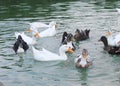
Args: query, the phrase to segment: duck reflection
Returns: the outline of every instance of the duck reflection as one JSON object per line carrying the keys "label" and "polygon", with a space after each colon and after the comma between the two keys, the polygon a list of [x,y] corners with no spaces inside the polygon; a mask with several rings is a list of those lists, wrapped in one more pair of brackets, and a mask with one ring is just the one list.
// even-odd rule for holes
{"label": "duck reflection", "polygon": [[23,56],[22,58],[20,55],[19,60],[16,61],[14,65],[20,67],[22,67],[24,63],[24,61]]}
{"label": "duck reflection", "polygon": [[78,69],[79,74],[81,83],[81,86],[88,86],[87,81],[88,74],[87,71],[89,69],[85,68],[83,69]]}

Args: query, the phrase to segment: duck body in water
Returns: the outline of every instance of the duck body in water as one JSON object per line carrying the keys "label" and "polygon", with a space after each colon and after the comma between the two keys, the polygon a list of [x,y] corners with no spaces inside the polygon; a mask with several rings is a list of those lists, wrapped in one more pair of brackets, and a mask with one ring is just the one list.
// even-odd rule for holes
{"label": "duck body in water", "polygon": [[92,61],[93,61],[91,57],[90,59],[90,57],[87,50],[85,49],[83,49],[82,52],[83,53],[76,58],[75,58],[74,62],[75,60],[75,66],[78,68],[88,68],[91,64],[92,66]]}
{"label": "duck body in water", "polygon": [[[18,35],[18,38],[17,41],[14,43],[13,49],[15,51],[16,55],[19,50],[19,52],[22,52],[22,50],[21,49],[23,49],[24,52],[26,52],[29,48],[28,44],[22,38],[21,35]],[[20,51],[21,50],[21,51]]]}
{"label": "duck body in water", "polygon": [[74,39],[77,41],[82,41],[90,38],[89,37],[90,30],[87,30],[87,29],[83,31],[82,29],[81,31],[78,29],[77,28],[75,32]]}
{"label": "duck body in water", "polygon": [[105,50],[110,54],[115,55],[117,55],[115,54],[120,55],[120,46],[112,46],[108,45],[108,41],[106,37],[104,36],[103,36],[98,40],[101,41],[102,41],[104,45],[104,50]]}

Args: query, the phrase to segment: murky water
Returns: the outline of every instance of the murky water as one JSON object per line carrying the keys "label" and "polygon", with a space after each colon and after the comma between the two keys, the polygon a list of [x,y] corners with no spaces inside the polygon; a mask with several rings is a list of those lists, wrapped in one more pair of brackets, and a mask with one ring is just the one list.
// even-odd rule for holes
{"label": "murky water", "polygon": [[[4,86],[97,86],[120,86],[120,56],[115,55],[113,56],[109,54],[103,50],[103,44],[98,42],[98,39],[103,35],[105,35],[105,33],[108,29],[112,29],[113,33],[117,33],[120,32],[120,16],[115,9],[120,7],[120,0],[83,0],[79,1],[75,0],[74,1],[70,0],[55,0],[51,1],[43,0],[7,0],[1,0],[0,3],[0,82],[4,84]],[[76,29],[91,29],[90,35],[90,39],[85,41],[80,42],[79,46],[74,54],[68,55],[68,61],[60,61],[44,62],[40,62],[33,60],[33,55],[30,47],[26,54],[22,54],[16,55],[12,49],[15,39],[14,32],[19,31],[17,32],[22,32],[29,28],[28,22],[40,21],[47,23],[51,21],[56,21],[60,27],[57,30],[57,35],[53,37],[44,38],[38,39],[36,47],[39,48],[43,47],[51,51],[51,52],[58,53],[58,47],[59,49],[62,33],[65,31],[70,32],[74,34]],[[96,58],[93,64],[90,68],[86,69],[77,69],[74,64],[74,59],[79,52],[84,48],[88,49],[90,55]]]}

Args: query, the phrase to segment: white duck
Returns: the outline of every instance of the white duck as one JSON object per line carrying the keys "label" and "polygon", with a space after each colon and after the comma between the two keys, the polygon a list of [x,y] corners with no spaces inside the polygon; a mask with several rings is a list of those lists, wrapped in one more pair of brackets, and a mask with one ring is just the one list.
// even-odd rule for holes
{"label": "white duck", "polygon": [[16,40],[18,37],[18,35],[22,35],[21,36],[25,42],[29,45],[33,45],[37,43],[35,39],[35,38],[32,37],[32,38],[24,34],[26,33],[22,32],[22,33],[15,32]]}
{"label": "white duck", "polygon": [[52,22],[49,28],[39,33],[38,31],[37,33],[35,29],[36,34],[33,35],[38,38],[39,37],[45,37],[54,36],[56,33],[56,22]]}
{"label": "white duck", "polygon": [[120,33],[116,35],[115,36],[111,35],[111,31],[108,31],[106,34],[108,42],[108,45],[113,46],[120,46]]}
{"label": "white duck", "polygon": [[69,45],[62,45],[61,47],[60,45],[59,51],[59,55],[58,55],[47,50],[43,48],[41,51],[38,50],[33,47],[32,48],[34,59],[38,61],[50,61],[61,60],[65,61],[63,60],[67,60],[67,55],[64,53],[67,51],[72,53],[75,51],[73,51],[71,46]]}
{"label": "white duck", "polygon": [[56,29],[57,27],[57,25],[55,21],[53,21],[48,24],[50,25],[45,24],[41,22],[37,22],[29,23],[30,27],[30,30],[29,28],[28,32],[37,31],[42,28],[50,28],[54,25]]}

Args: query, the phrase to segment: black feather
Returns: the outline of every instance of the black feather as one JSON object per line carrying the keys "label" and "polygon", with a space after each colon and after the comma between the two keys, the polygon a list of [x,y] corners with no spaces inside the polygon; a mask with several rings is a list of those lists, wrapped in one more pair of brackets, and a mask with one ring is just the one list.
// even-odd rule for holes
{"label": "black feather", "polygon": [[21,35],[19,35],[17,40],[14,44],[13,49],[17,55],[18,48],[20,47],[24,49],[24,51],[25,53],[28,48],[29,50],[29,47],[27,43],[22,39]]}
{"label": "black feather", "polygon": [[81,31],[78,29],[76,29],[74,37],[76,41],[82,41],[88,39],[89,37],[90,30],[87,30],[87,29],[83,31],[82,29]]}

